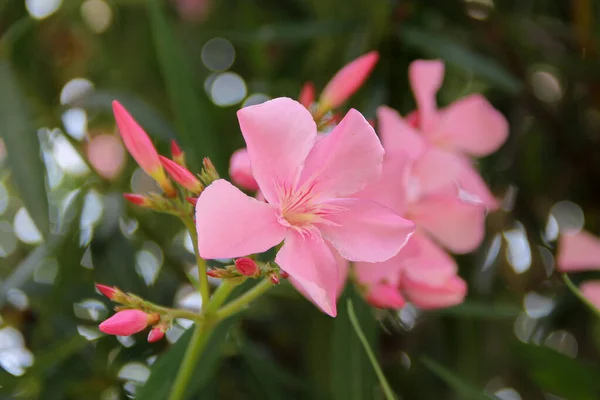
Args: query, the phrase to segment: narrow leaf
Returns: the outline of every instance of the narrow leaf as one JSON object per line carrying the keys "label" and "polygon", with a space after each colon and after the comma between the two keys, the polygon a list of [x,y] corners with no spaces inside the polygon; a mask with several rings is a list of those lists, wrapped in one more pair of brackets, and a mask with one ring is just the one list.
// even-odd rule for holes
{"label": "narrow leaf", "polygon": [[445,382],[466,400],[489,400],[494,398],[489,396],[479,389],[473,384],[468,382],[464,379],[435,361],[427,357],[422,357],[421,360],[422,364],[434,374]]}

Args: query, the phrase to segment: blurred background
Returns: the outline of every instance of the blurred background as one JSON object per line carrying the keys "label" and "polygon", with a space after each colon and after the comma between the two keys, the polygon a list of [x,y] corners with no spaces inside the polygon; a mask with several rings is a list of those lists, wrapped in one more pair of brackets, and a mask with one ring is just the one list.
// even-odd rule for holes
{"label": "blurred background", "polygon": [[[96,325],[110,314],[112,305],[94,290],[94,281],[114,285],[160,304],[199,309],[201,301],[186,278],[194,263],[190,238],[176,219],[131,207],[122,199],[122,192],[147,192],[154,185],[126,153],[116,133],[109,102],[118,98],[147,130],[162,153],[167,155],[170,138],[179,141],[196,173],[202,156],[210,156],[224,177],[231,152],[243,146],[235,114],[240,107],[280,96],[297,97],[303,82],[314,81],[318,90],[347,62],[368,51],[378,50],[382,56],[372,76],[348,104],[374,118],[376,107],[385,103],[405,114],[415,107],[406,76],[409,63],[417,58],[442,58],[448,70],[438,100],[443,105],[472,92],[482,92],[507,117],[511,126],[510,138],[500,151],[480,162],[482,174],[502,201],[502,209],[488,216],[486,241],[475,253],[458,258],[461,274],[469,283],[469,296],[463,305],[442,311],[420,312],[408,305],[399,312],[374,311],[348,286],[336,320],[325,316],[284,282],[242,314],[219,327],[195,372],[188,396],[205,399],[383,399],[370,365],[348,319],[345,298],[352,298],[361,323],[395,392],[403,399],[587,400],[600,398],[600,324],[597,317],[568,291],[554,267],[555,242],[561,230],[585,228],[600,234],[600,24],[600,3],[592,0],[255,0],[1,0],[0,11],[0,399],[165,399],[191,333],[185,321],[168,331],[166,340],[148,345],[144,333],[124,338],[102,336]],[[577,283],[591,273],[572,276]]]}

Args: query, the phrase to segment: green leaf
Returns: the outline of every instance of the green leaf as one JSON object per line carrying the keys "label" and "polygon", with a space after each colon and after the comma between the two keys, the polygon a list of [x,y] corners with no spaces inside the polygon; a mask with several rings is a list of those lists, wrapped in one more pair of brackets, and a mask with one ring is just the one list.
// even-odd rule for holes
{"label": "green leaf", "polygon": [[[137,391],[136,397],[140,399],[151,400],[163,400],[167,398],[180,366],[193,333],[193,329],[189,329],[165,354],[161,355],[152,367],[151,374],[144,386]],[[239,317],[235,316],[223,321],[215,328],[196,366],[187,390],[188,395],[186,398],[191,398],[190,395],[202,390],[212,379],[217,370],[218,364],[221,354],[221,348],[228,336],[229,331],[236,322]]]}
{"label": "green leaf", "polygon": [[220,164],[220,159],[209,109],[212,105],[204,93],[200,94],[195,91],[189,68],[179,41],[175,38],[163,11],[163,0],[149,0],[147,4],[153,37],[159,63],[166,86],[169,99],[176,118],[179,137],[182,144],[187,151],[188,157],[193,170],[200,170],[202,155],[210,156],[215,164]]}
{"label": "green leaf", "polygon": [[12,179],[29,214],[43,237],[48,238],[49,230],[49,205],[45,183],[45,167],[41,157],[40,143],[35,129],[31,122],[32,120],[28,104],[17,83],[17,79],[7,59],[0,57],[0,85],[2,92],[0,99],[0,136],[4,139],[7,149],[8,162],[12,172]]}
{"label": "green leaf", "polygon": [[524,363],[524,369],[544,390],[561,397],[568,399],[591,400],[600,398],[600,368],[560,353],[550,348],[517,342],[515,346],[515,353]]}
{"label": "green leaf", "polygon": [[368,340],[366,339],[357,319],[351,299],[347,300],[348,314],[353,327],[362,344],[376,373],[384,392],[384,394],[387,400],[394,400],[396,397],[393,392],[371,348],[370,348]]}
{"label": "green leaf", "polygon": [[460,68],[471,72],[477,76],[512,94],[518,93],[522,86],[521,82],[507,71],[504,67],[495,60],[470,49],[463,44],[455,41],[447,36],[434,32],[430,32],[414,26],[404,25],[399,31],[399,35],[403,42],[422,51],[432,57],[440,57],[450,64]]}
{"label": "green leaf", "polygon": [[495,398],[490,396],[489,396],[479,389],[473,384],[456,375],[456,374],[435,361],[427,357],[421,357],[421,363],[434,374],[445,382],[460,395],[464,400],[489,400]]}
{"label": "green leaf", "polygon": [[338,400],[361,400],[375,398],[375,389],[377,385],[377,379],[367,356],[364,351],[360,340],[357,335],[350,334],[353,329],[348,310],[348,300],[352,301],[357,319],[371,348],[376,348],[377,325],[370,308],[362,299],[352,285],[347,285],[345,292],[338,302],[338,314],[334,321],[334,325],[330,343],[331,349],[331,378],[330,385],[331,399]]}

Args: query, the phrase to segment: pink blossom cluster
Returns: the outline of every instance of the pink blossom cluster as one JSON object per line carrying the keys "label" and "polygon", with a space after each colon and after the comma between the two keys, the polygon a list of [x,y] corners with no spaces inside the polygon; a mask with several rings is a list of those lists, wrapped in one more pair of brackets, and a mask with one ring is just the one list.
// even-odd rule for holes
{"label": "pink blossom cluster", "polygon": [[197,207],[197,218],[200,254],[208,258],[235,257],[266,250],[284,240],[276,261],[297,289],[326,313],[335,316],[335,304],[348,275],[349,261],[354,262],[354,274],[368,301],[378,308],[400,308],[408,300],[420,308],[428,309],[452,306],[462,302],[467,290],[465,282],[458,276],[456,263],[447,251],[459,254],[470,252],[479,246],[484,236],[485,213],[498,208],[497,201],[473,165],[475,158],[487,155],[498,149],[507,138],[508,125],[504,117],[480,95],[467,96],[442,109],[436,106],[436,94],[442,84],[444,69],[442,61],[416,61],[410,65],[409,74],[418,109],[404,118],[389,107],[380,107],[377,114],[380,142],[374,131],[358,111],[352,109],[328,135],[319,134],[313,120],[341,104],[358,89],[377,61],[376,53],[369,53],[346,66],[328,83],[316,106],[313,86],[305,86],[300,96],[301,104],[288,99],[277,99],[238,111],[238,117],[247,148],[238,151],[231,157],[230,174],[234,183],[248,190],[260,190],[256,200],[245,195],[223,180],[201,194]]}

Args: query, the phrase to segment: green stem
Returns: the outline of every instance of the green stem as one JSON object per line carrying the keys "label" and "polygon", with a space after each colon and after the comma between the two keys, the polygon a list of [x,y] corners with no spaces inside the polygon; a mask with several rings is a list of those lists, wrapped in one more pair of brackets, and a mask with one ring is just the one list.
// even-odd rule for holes
{"label": "green stem", "polygon": [[267,290],[273,286],[273,284],[268,277],[257,284],[251,289],[247,292],[229,303],[219,310],[216,315],[217,320],[222,320],[227,318],[231,316],[244,309],[250,302],[264,294]]}
{"label": "green stem", "polygon": [[204,324],[196,324],[195,330],[186,350],[185,355],[170,393],[169,400],[182,400],[184,398],[189,381],[194,371],[196,365],[202,353],[215,326],[211,321]]}
{"label": "green stem", "polygon": [[365,350],[383,389],[386,400],[395,400],[396,398],[384,375],[378,362],[359,324],[354,310],[352,301],[349,299],[347,303],[348,313],[350,321]]}
{"label": "green stem", "polygon": [[585,297],[579,289],[572,281],[568,276],[567,274],[563,274],[563,279],[568,288],[585,304],[599,317],[600,317],[600,310]]}
{"label": "green stem", "polygon": [[206,263],[204,259],[200,257],[198,249],[198,239],[196,229],[194,223],[190,219],[184,218],[183,221],[189,232],[190,233],[196,257],[196,261],[198,270],[198,276],[200,287],[200,293],[202,298],[202,302],[203,308],[209,304],[210,294],[208,279],[206,272]]}
{"label": "green stem", "polygon": [[208,305],[205,310],[205,315],[211,315],[217,311],[226,300],[233,290],[238,284],[230,282],[227,280],[223,280],[219,286],[214,293],[209,304]]}
{"label": "green stem", "polygon": [[194,321],[197,323],[203,322],[204,318],[203,316],[191,311],[180,309],[176,309],[159,306],[150,303],[149,308],[155,311],[160,314],[167,314],[175,318],[183,318],[188,319]]}

